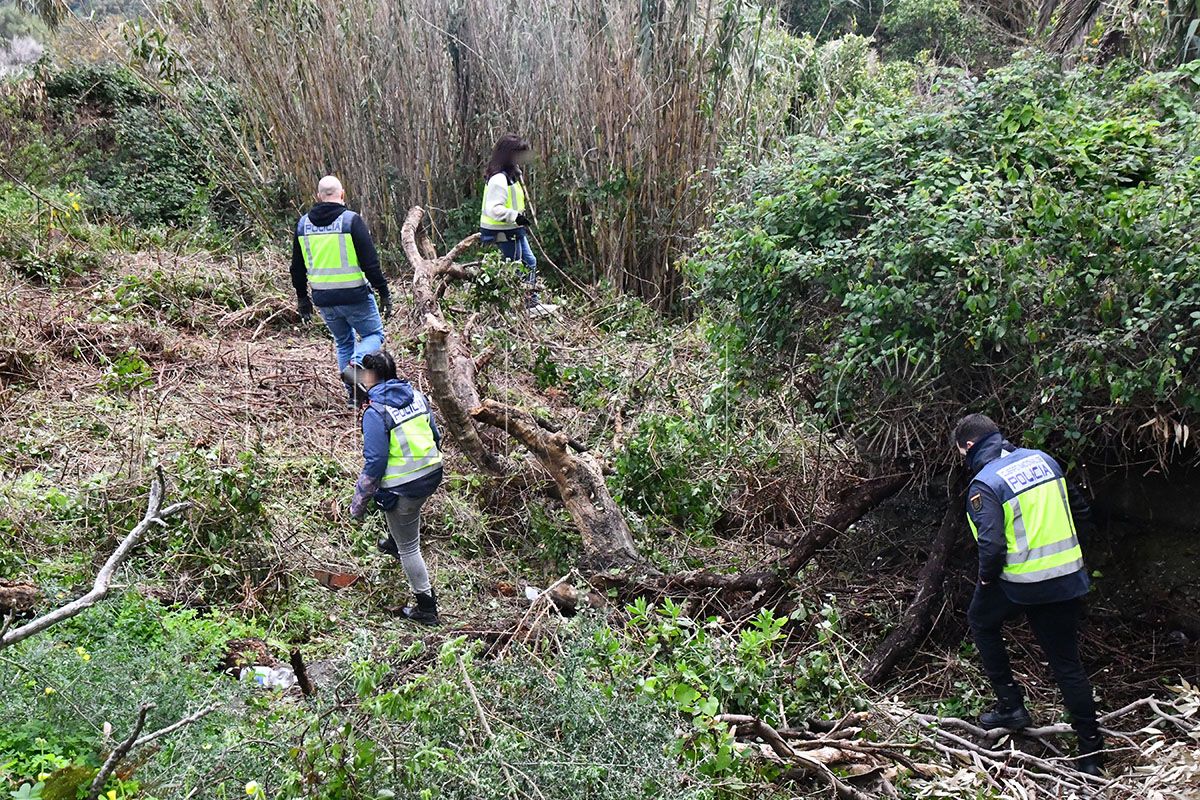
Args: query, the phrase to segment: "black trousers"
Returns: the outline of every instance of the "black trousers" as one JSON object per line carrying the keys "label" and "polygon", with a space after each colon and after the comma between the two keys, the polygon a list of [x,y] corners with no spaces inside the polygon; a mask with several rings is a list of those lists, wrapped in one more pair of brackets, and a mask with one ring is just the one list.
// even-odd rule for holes
{"label": "black trousers", "polygon": [[998,698],[1003,702],[1018,702],[1024,698],[1021,688],[1015,684],[1008,653],[1002,635],[1003,623],[1025,614],[1051,669],[1071,718],[1073,727],[1081,739],[1095,740],[1099,735],[1092,687],[1080,659],[1078,637],[1082,608],[1082,598],[1060,602],[1034,605],[1020,605],[1011,601],[1000,586],[993,583],[986,586],[977,585],[968,613],[968,619],[985,672]]}

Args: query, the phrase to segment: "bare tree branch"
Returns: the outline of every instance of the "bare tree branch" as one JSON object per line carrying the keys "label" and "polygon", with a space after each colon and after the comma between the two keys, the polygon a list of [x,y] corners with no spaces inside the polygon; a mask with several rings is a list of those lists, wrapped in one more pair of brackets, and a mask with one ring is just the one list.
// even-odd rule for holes
{"label": "bare tree branch", "polygon": [[204,708],[165,727],[150,733],[136,740],[134,747],[141,747],[202,719],[220,708],[221,704],[214,704]]}
{"label": "bare tree branch", "polygon": [[86,796],[86,800],[97,800],[106,782],[119,764],[136,744],[139,735],[145,724],[148,712],[156,706],[152,702],[142,703],[138,716],[130,735],[112,751],[95,777]]}
{"label": "bare tree branch", "polygon": [[132,551],[142,540],[146,532],[154,525],[165,525],[165,520],[190,506],[186,501],[162,508],[166,484],[160,467],[152,479],[146,513],[141,520],[125,537],[99,571],[90,590],[79,598],[65,605],[12,630],[7,631],[0,639],[0,649],[13,645],[81,613],[107,596],[114,573],[127,559]]}

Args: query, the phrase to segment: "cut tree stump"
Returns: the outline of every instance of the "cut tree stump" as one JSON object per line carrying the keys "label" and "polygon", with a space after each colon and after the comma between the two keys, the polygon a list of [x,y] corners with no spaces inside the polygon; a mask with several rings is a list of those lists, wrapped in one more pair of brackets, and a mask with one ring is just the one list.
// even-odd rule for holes
{"label": "cut tree stump", "polygon": [[0,580],[0,620],[10,615],[15,616],[27,614],[34,608],[41,597],[41,592],[35,585],[24,583],[17,583],[5,580]]}

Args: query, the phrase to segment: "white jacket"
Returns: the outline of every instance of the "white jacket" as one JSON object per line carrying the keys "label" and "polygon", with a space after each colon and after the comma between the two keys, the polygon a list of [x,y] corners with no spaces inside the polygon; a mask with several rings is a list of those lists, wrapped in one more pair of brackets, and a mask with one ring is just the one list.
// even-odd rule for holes
{"label": "white jacket", "polygon": [[516,221],[519,211],[507,208],[506,204],[508,197],[509,185],[507,176],[503,171],[492,176],[486,184],[484,195],[484,211],[486,215],[494,219],[511,223],[516,227]]}

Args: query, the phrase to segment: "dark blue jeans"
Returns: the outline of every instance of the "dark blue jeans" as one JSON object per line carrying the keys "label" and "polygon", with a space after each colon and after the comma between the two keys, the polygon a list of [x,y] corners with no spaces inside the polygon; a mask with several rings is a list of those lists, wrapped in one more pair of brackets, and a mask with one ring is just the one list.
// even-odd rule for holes
{"label": "dark blue jeans", "polygon": [[357,304],[320,307],[318,311],[330,332],[334,342],[339,372],[352,362],[361,366],[363,356],[380,350],[384,341],[383,322],[373,295],[368,295],[367,299]]}

